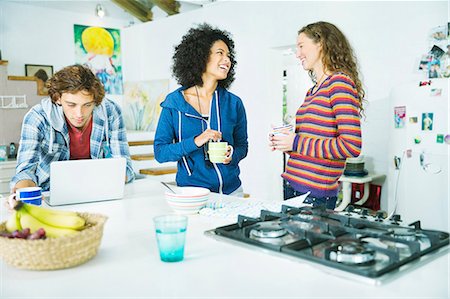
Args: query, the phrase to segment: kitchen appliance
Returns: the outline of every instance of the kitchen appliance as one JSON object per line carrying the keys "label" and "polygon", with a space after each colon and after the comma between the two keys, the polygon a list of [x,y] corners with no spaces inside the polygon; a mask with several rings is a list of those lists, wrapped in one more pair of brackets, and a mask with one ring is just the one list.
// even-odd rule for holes
{"label": "kitchen appliance", "polygon": [[[428,80],[428,85],[420,87],[418,81],[405,82],[394,87],[391,91],[389,98],[389,103],[392,115],[387,132],[382,133],[389,135],[388,146],[389,155],[388,184],[387,206],[381,203],[391,213],[401,214],[404,219],[413,221],[418,218],[429,227],[440,230],[449,231],[450,227],[449,211],[450,151],[450,146],[442,141],[439,137],[450,133],[450,122],[449,115],[450,103],[448,90],[449,86],[449,78]],[[397,127],[394,122],[394,110],[403,107],[404,118],[402,124]],[[432,125],[426,122],[431,115]]]}
{"label": "kitchen appliance", "polygon": [[220,227],[206,232],[205,234],[223,240],[291,258],[296,260],[310,262],[320,265],[328,272],[332,272],[339,275],[378,284],[402,274],[432,258],[448,252],[449,236],[447,232],[423,229],[419,221],[407,226],[400,225],[402,221],[400,215],[394,215],[389,219],[384,218],[387,214],[382,211],[375,212],[365,208],[357,209],[350,205],[342,212],[337,212],[320,207],[314,208],[308,206],[300,207],[292,207],[283,205],[280,212],[273,212],[262,209],[260,217],[254,218],[239,215],[237,223]]}

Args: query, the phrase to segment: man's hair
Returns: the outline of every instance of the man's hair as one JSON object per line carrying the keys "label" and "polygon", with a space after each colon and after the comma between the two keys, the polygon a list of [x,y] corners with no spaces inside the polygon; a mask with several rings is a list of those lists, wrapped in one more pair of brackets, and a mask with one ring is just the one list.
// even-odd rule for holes
{"label": "man's hair", "polygon": [[189,29],[186,35],[183,36],[180,44],[175,47],[175,52],[173,56],[173,62],[172,71],[179,84],[187,88],[194,86],[194,85],[203,86],[202,75],[206,70],[207,65],[211,52],[211,48],[216,41],[223,41],[229,49],[231,66],[226,79],[218,80],[218,85],[227,89],[234,80],[236,62],[235,57],[234,43],[229,32],[214,28],[207,23],[203,23],[194,28]]}
{"label": "man's hair", "polygon": [[97,106],[101,104],[105,94],[104,87],[98,78],[94,75],[90,69],[82,65],[77,64],[65,67],[53,75],[46,83],[49,95],[53,103],[56,103],[61,97],[63,93],[69,93],[73,94],[81,91],[89,94],[93,96],[94,101]]}

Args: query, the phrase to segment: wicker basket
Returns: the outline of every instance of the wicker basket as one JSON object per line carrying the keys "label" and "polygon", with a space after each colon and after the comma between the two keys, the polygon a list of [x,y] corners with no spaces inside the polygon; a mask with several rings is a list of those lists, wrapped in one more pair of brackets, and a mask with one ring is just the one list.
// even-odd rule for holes
{"label": "wicker basket", "polygon": [[[81,264],[89,260],[95,256],[97,252],[102,238],[103,230],[107,217],[99,214],[79,213],[80,216],[86,219],[86,222],[89,227],[83,230],[78,234],[54,238],[50,238],[39,240],[12,239],[0,237],[0,256],[9,264],[18,268],[34,270],[52,270],[73,267]],[[5,222],[0,224],[0,231],[6,231]]]}

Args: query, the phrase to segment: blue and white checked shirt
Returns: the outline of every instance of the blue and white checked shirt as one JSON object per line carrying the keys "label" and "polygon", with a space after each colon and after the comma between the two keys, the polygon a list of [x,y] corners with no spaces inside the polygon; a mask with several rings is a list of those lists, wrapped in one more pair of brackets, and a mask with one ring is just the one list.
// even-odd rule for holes
{"label": "blue and white checked shirt", "polygon": [[[49,190],[50,184],[50,163],[54,161],[70,160],[70,140],[67,126],[61,106],[52,103],[50,98],[45,98],[25,115],[23,122],[15,176],[12,179],[10,184],[11,190],[20,180],[32,180],[45,191]],[[90,153],[92,159],[112,157],[125,157],[127,161],[126,175],[130,183],[135,177],[130,158],[126,132],[122,115],[119,106],[110,100],[104,99],[100,105],[95,107],[93,113],[93,126],[90,139]]]}

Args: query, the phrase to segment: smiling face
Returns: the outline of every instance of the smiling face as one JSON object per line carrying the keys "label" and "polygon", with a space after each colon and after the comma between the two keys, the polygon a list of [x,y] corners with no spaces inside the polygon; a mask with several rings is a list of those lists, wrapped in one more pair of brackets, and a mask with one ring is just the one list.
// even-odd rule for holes
{"label": "smiling face", "polygon": [[320,69],[318,68],[323,68],[322,63],[322,54],[321,47],[320,43],[316,43],[304,33],[300,33],[297,38],[296,55],[297,58],[300,59],[302,65],[305,70],[310,70],[314,71]]}
{"label": "smiling face", "polygon": [[56,103],[62,106],[63,112],[67,120],[75,127],[79,129],[83,129],[90,119],[95,108],[95,104],[93,96],[85,91],[79,91],[75,93],[63,93],[59,100],[56,101]]}
{"label": "smiling face", "polygon": [[217,80],[221,80],[226,79],[231,66],[230,55],[229,49],[225,42],[218,40],[211,47],[209,59],[207,64],[205,73],[203,75],[203,82],[205,82],[205,77],[211,77]]}

